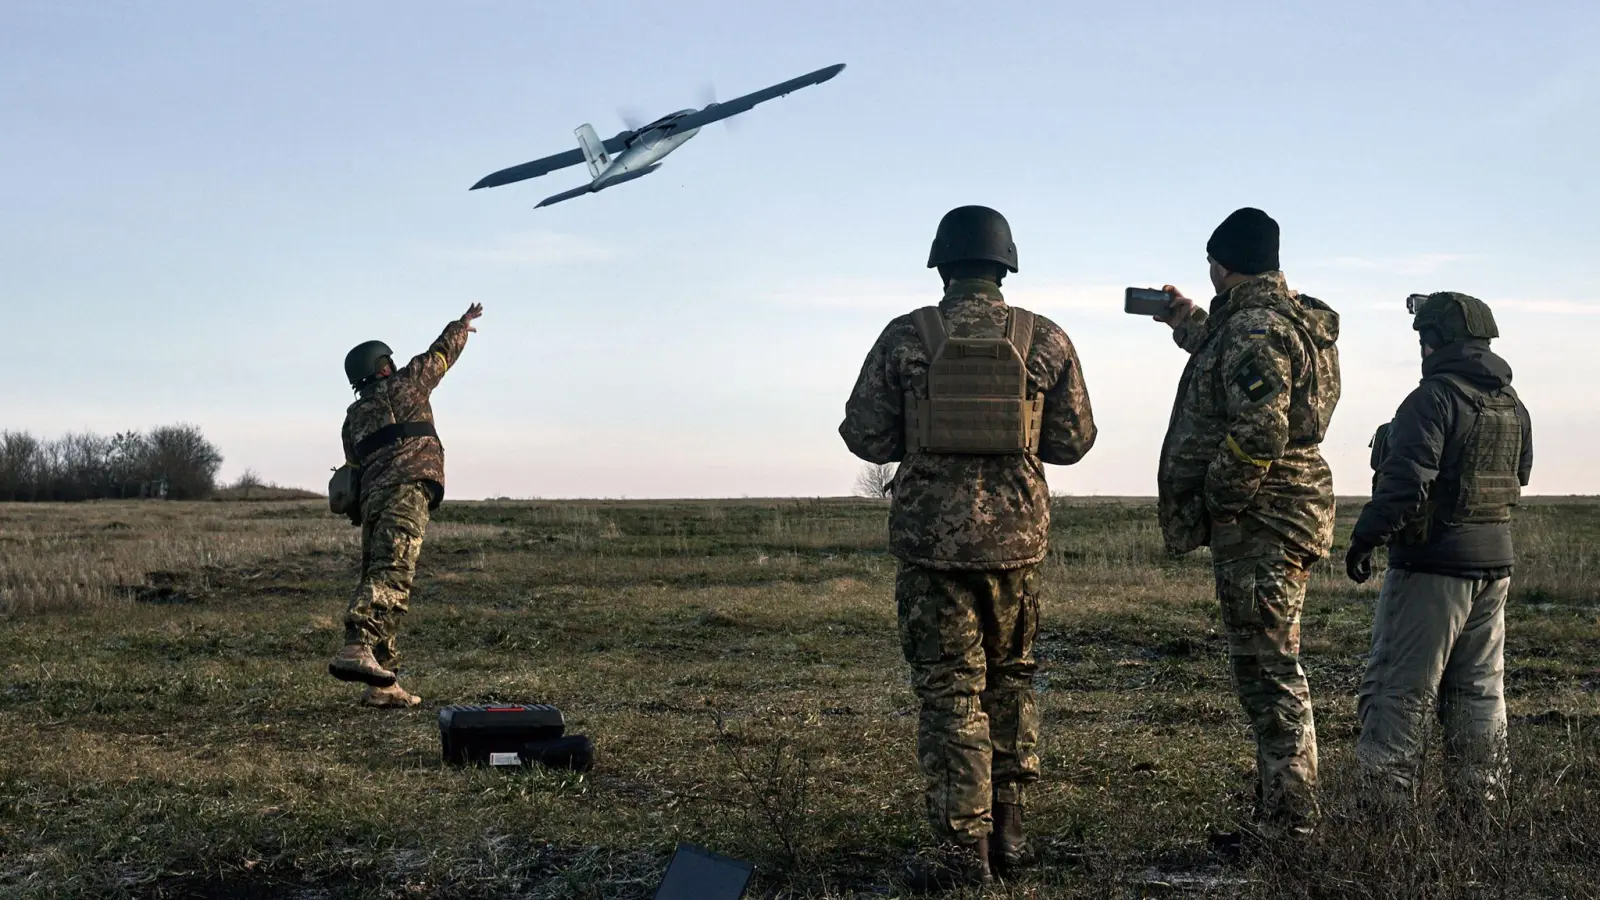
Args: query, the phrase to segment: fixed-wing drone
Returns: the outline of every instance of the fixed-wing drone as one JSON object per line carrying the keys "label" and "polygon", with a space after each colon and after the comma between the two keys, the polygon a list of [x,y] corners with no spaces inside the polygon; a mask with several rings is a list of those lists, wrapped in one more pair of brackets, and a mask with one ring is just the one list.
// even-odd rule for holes
{"label": "fixed-wing drone", "polygon": [[846,67],[842,62],[720,104],[713,102],[699,110],[688,109],[670,113],[646,125],[626,130],[601,143],[591,124],[582,124],[575,132],[580,148],[500,170],[482,178],[470,190],[498,186],[540,176],[554,170],[586,162],[591,176],[591,183],[546,198],[535,207],[547,206],[642,177],[660,168],[661,160],[695,135],[704,126],[748,110],[759,103],[785,95],[793,90],[830,80]]}

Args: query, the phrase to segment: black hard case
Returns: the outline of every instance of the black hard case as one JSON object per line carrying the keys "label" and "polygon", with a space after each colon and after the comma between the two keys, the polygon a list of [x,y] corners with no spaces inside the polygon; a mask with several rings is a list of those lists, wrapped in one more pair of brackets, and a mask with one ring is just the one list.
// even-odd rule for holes
{"label": "black hard case", "polygon": [[565,728],[564,718],[559,710],[551,705],[534,705],[475,706],[459,705],[441,709],[439,716],[443,759],[447,762],[461,764],[490,762],[491,754],[521,754],[530,742],[551,740],[563,736]]}

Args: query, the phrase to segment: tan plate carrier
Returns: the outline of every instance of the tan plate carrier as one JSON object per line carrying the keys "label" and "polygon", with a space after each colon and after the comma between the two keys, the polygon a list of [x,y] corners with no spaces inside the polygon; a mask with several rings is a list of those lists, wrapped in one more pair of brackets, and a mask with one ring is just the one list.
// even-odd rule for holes
{"label": "tan plate carrier", "polygon": [[1009,309],[1005,336],[999,338],[949,337],[937,305],[915,310],[910,317],[930,355],[926,398],[908,390],[905,396],[907,452],[998,455],[1024,453],[1032,455],[1038,452],[1044,399],[1042,392],[1029,400],[1026,362],[1033,337],[1035,315],[1013,306]]}

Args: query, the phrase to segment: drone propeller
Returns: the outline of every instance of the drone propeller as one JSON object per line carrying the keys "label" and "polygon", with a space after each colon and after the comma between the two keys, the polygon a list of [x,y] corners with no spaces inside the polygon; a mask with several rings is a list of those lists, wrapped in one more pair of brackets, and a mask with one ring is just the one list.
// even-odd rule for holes
{"label": "drone propeller", "polygon": [[637,131],[646,123],[633,107],[618,107],[617,112],[619,117],[630,131]]}
{"label": "drone propeller", "polygon": [[[711,81],[702,83],[700,93],[702,108],[717,103],[715,87]],[[734,121],[737,117],[736,116],[721,120],[721,123],[730,131],[737,130]]]}

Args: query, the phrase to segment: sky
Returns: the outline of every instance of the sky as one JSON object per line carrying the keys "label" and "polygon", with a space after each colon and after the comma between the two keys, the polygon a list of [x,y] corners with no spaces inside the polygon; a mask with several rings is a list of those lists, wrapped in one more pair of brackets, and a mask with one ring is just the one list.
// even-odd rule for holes
{"label": "sky", "polygon": [[[350,346],[377,337],[409,358],[475,301],[486,309],[461,359],[432,397],[453,497],[762,497],[847,495],[861,466],[836,433],[862,358],[889,319],[940,298],[926,255],[939,218],[955,205],[988,204],[1010,219],[1021,262],[1004,295],[1064,327],[1078,350],[1099,430],[1098,443],[1077,466],[1047,468],[1053,492],[1151,496],[1160,445],[1185,357],[1162,324],[1121,313],[1123,287],[1172,285],[1209,298],[1204,242],[1232,209],[1256,205],[1279,220],[1288,282],[1340,311],[1343,395],[1324,446],[1340,495],[1369,489],[1368,439],[1418,381],[1418,350],[1403,301],[1408,293],[1458,289],[1490,302],[1535,432],[1534,494],[1600,494],[1594,456],[1600,396],[1588,375],[1599,318],[1600,5],[1576,2],[1106,3],[1038,2],[502,2],[5,0],[0,15],[0,427],[48,436],[194,423],[224,452],[223,479],[250,469],[269,481],[318,489],[342,458],[338,430],[351,396],[341,365]],[[644,118],[735,96],[841,61],[841,75],[705,129],[645,179],[541,210],[534,203],[588,179],[582,165],[509,186],[468,192],[485,173],[577,146],[573,131],[587,121],[605,138],[624,128],[619,110]]]}

